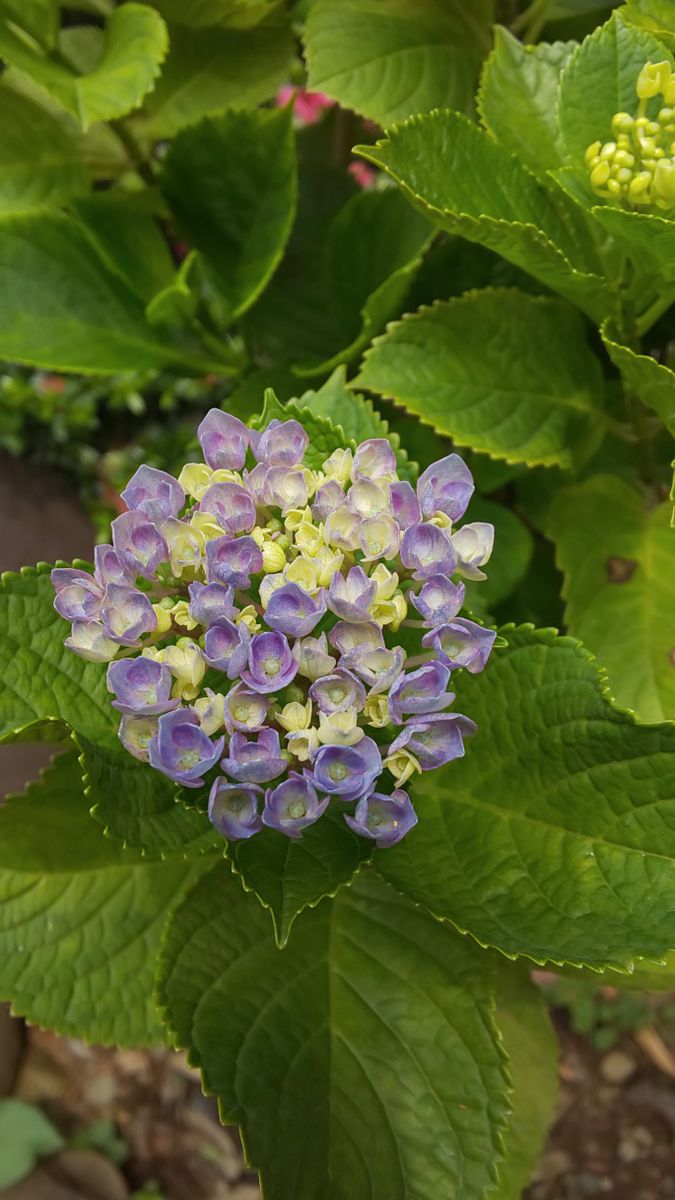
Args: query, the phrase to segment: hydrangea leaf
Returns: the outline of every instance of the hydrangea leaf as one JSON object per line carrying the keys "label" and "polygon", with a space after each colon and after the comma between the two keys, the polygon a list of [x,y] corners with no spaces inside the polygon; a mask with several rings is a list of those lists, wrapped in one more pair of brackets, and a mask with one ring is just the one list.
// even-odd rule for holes
{"label": "hydrangea leaf", "polygon": [[166,20],[195,28],[203,28],[221,25],[247,28],[257,24],[276,6],[277,0],[153,0],[154,5]]}
{"label": "hydrangea leaf", "polygon": [[514,289],[498,289],[476,292],[425,308],[389,327],[368,352],[352,386],[365,388],[395,401],[456,443],[513,463],[567,467],[587,457],[597,445],[603,430],[601,366],[587,345],[583,323],[577,312],[556,300],[529,296]]}
{"label": "hydrangea leaf", "polygon": [[579,641],[526,627],[504,629],[509,647],[496,651],[484,674],[457,679],[457,708],[477,721],[479,732],[467,748],[466,757],[429,776],[415,794],[419,824],[397,847],[375,852],[374,861],[384,877],[416,902],[471,934],[478,942],[535,960],[629,970],[635,957],[658,961],[672,947],[675,911],[675,725],[643,725],[609,700],[603,673]]}
{"label": "hydrangea leaf", "polygon": [[114,192],[106,192],[78,198],[72,202],[71,209],[76,215],[83,231],[107,267],[147,305],[157,293],[173,283],[175,270],[168,244],[155,219],[140,207],[134,197]]}
{"label": "hydrangea leaf", "polygon": [[270,909],[277,945],[282,949],[286,944],[297,916],[307,907],[315,907],[325,896],[334,896],[342,885],[349,882],[371,854],[372,844],[352,833],[342,818],[341,813],[324,817],[321,821],[305,830],[301,838],[293,840],[271,829],[266,829],[252,839],[228,843],[227,855],[247,891],[252,891],[264,907]]}
{"label": "hydrangea leaf", "polygon": [[501,26],[495,28],[495,46],[485,63],[481,79],[478,100],[479,111],[484,125],[505,148],[513,152],[533,171],[540,173],[562,166],[564,158],[556,112],[561,73],[575,47],[575,42],[544,42],[526,46]]}
{"label": "hydrangea leaf", "polygon": [[29,1176],[41,1158],[55,1154],[66,1147],[64,1138],[38,1107],[23,1100],[3,1097],[0,1101],[0,1143],[3,1148],[2,1160],[0,1164],[0,1189],[5,1190]]}
{"label": "hydrangea leaf", "polygon": [[267,1200],[311,1200],[331,1196],[367,1197],[371,1200],[423,1200],[432,1195],[462,1195],[463,1200],[480,1200],[493,1179],[506,1109],[505,1067],[492,1015],[493,973],[490,958],[378,882],[369,871],[360,874],[352,885],[299,917],[289,946],[280,953],[272,941],[268,917],[253,896],[244,894],[225,863],[204,877],[177,913],[166,934],[158,993],[178,1045],[188,1048],[191,1061],[202,1068],[205,1086],[218,1095],[223,1120],[241,1124],[248,1159],[259,1168]]}
{"label": "hydrangea leaf", "polygon": [[167,50],[168,40],[166,26],[158,13],[146,5],[132,1],[113,10],[107,20],[102,56],[88,73],[81,75],[64,63],[46,55],[21,37],[7,23],[0,30],[0,52],[6,61],[27,74],[67,110],[77,117],[85,130],[96,120],[110,120],[121,116],[138,106],[153,86]]}
{"label": "hydrangea leaf", "polygon": [[326,93],[343,105],[385,126],[439,106],[470,111],[478,67],[489,46],[489,34],[494,8],[493,0],[476,0],[469,7],[458,0],[417,0],[413,6],[404,0],[316,0],[310,11],[304,34],[309,89]]}
{"label": "hydrangea leaf", "polygon": [[504,1161],[499,1168],[499,1180],[495,1189],[488,1194],[488,1200],[521,1200],[522,1191],[529,1183],[554,1117],[558,1090],[558,1068],[559,1046],[550,1019],[548,1007],[541,991],[532,982],[523,964],[515,964],[502,959],[497,962],[496,1005],[495,1017],[508,1058],[512,1088],[509,1124],[504,1140]]}
{"label": "hydrangea leaf", "polygon": [[675,435],[675,372],[646,354],[639,354],[619,341],[613,326],[607,322],[600,331],[609,356],[621,373],[625,384],[641,401],[659,415],[669,432]]}
{"label": "hydrangea leaf", "polygon": [[44,47],[52,47],[56,40],[59,18],[59,6],[56,0],[0,0],[0,15],[22,28],[40,45]]}
{"label": "hydrangea leaf", "polygon": [[297,375],[323,375],[341,363],[353,360],[392,316],[400,312],[411,281],[434,234],[433,226],[406,203],[401,194],[390,189],[361,191],[351,197],[335,216],[318,222],[324,229],[315,262],[305,254],[307,234],[300,228],[274,282],[251,316],[254,338],[266,353],[292,361]]}
{"label": "hydrangea leaf", "polygon": [[413,118],[391,130],[387,138],[371,146],[358,146],[355,151],[387,172],[412,203],[443,229],[488,247],[568,299],[599,321],[613,310],[614,301],[601,274],[589,272],[589,234],[581,228],[572,203],[567,208],[529,173],[516,157],[461,114],[441,110]]}
{"label": "hydrangea leaf", "polygon": [[298,406],[309,410],[313,413],[329,418],[334,424],[339,423],[349,438],[353,439],[356,444],[372,438],[387,438],[395,452],[399,477],[414,481],[418,473],[418,465],[409,461],[407,451],[401,445],[400,435],[389,427],[389,423],[380,415],[371,401],[347,387],[345,366],[338,366],[318,390],[306,391],[297,401]]}
{"label": "hydrangea leaf", "polygon": [[518,515],[503,505],[479,495],[473,496],[464,519],[468,521],[487,522],[495,526],[495,544],[491,558],[485,569],[487,580],[473,583],[468,581],[466,587],[467,605],[474,613],[483,616],[508,597],[524,577],[531,563],[534,547],[534,540],[530,531]]}
{"label": "hydrangea leaf", "polygon": [[81,762],[85,788],[93,816],[104,828],[105,834],[154,858],[193,857],[215,848],[222,848],[222,840],[203,813],[187,808],[179,801],[175,785],[159,772],[136,760],[118,744],[114,747],[102,747],[79,737],[78,742],[82,748]]}
{"label": "hydrangea leaf", "polygon": [[173,363],[204,371],[214,365],[206,358],[163,340],[145,319],[144,305],[130,285],[100,256],[78,221],[61,213],[43,210],[4,217],[0,227],[0,354],[9,360],[57,370],[103,373],[147,369]]}
{"label": "hydrangea leaf", "polygon": [[584,155],[588,146],[597,140],[604,142],[611,139],[611,118],[617,112],[635,113],[637,108],[636,80],[646,61],[658,62],[670,57],[664,45],[649,33],[625,23],[619,11],[584,40],[572,56],[562,75],[560,91],[559,121],[570,164],[587,178]]}
{"label": "hydrangea leaf", "polygon": [[[105,745],[116,744],[116,722],[105,680],[105,665],[86,662],[64,647],[64,639],[69,635],[69,625],[53,609],[54,594],[50,580],[51,565],[41,563],[35,568],[24,568],[20,574],[5,573],[0,582],[0,670],[4,683],[0,698],[0,737],[13,741],[13,734],[25,728],[31,735],[35,726],[54,721],[65,723],[82,734]],[[74,567],[86,568],[87,564],[75,562]]]}
{"label": "hydrangea leaf", "polygon": [[162,1040],[162,1029],[152,996],[155,960],[165,919],[208,863],[207,859],[192,862],[149,863],[105,837],[90,816],[74,751],[59,756],[38,782],[31,784],[23,795],[12,797],[0,813],[0,994],[11,1001],[14,1012],[35,1023],[72,1036],[107,1044],[144,1046]]}
{"label": "hydrangea leaf", "polygon": [[[290,108],[276,110],[234,111],[204,120],[180,133],[173,143],[166,160],[163,178],[163,191],[178,223],[191,245],[203,253],[205,265],[224,303],[226,318],[233,319],[245,312],[264,289],[281,259],[293,223],[297,196],[297,178],[295,145]],[[194,182],[197,177],[201,183],[196,195]]]}
{"label": "hydrangea leaf", "polygon": [[624,19],[663,38],[671,47],[675,36],[675,12],[673,8],[672,0],[627,0],[622,9],[622,15]]}
{"label": "hydrangea leaf", "polygon": [[639,270],[650,275],[652,285],[655,276],[672,284],[675,280],[675,222],[654,213],[634,212],[597,204],[592,209],[592,215],[631,256]]}
{"label": "hydrangea leaf", "polygon": [[143,117],[137,120],[139,130],[149,138],[167,138],[205,116],[221,112],[227,107],[250,108],[271,98],[289,74],[294,54],[294,43],[288,19],[284,13],[276,11],[254,28],[247,30],[216,27],[194,28],[182,26],[170,31],[170,49],[159,80],[144,105]]}
{"label": "hydrangea leaf", "polygon": [[72,195],[88,190],[91,174],[83,155],[83,146],[75,129],[72,133],[40,105],[9,87],[3,81],[0,85],[0,109],[3,118],[0,130],[0,213],[4,214],[44,204],[59,204]]}
{"label": "hydrangea leaf", "polygon": [[597,475],[580,484],[558,491],[548,517],[547,532],[556,544],[558,565],[565,575],[566,624],[569,632],[583,640],[608,672],[610,687],[618,702],[636,711],[643,720],[656,721],[675,717],[675,661],[672,616],[675,606],[675,542],[670,524],[670,503],[653,504],[651,499],[617,476]]}

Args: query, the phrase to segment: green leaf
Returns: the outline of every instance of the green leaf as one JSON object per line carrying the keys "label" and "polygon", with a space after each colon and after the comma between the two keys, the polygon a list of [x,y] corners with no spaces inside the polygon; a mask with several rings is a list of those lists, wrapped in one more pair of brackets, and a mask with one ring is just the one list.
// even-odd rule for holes
{"label": "green leaf", "polygon": [[621,10],[623,19],[656,34],[667,42],[672,48],[672,40],[675,33],[675,11],[672,0],[628,0]]}
{"label": "green leaf", "polygon": [[470,503],[466,516],[466,520],[492,523],[495,528],[495,541],[494,550],[486,569],[487,579],[476,583],[468,582],[466,590],[468,608],[482,616],[508,597],[527,572],[533,555],[534,541],[529,529],[517,515],[503,505],[475,494]]}
{"label": "green leaf", "polygon": [[168,47],[166,26],[159,15],[146,5],[130,2],[112,11],[107,21],[103,49],[100,59],[87,74],[81,75],[63,63],[46,56],[23,39],[8,24],[0,28],[0,54],[11,64],[28,75],[67,110],[77,117],[85,130],[96,120],[110,120],[121,116],[138,106],[153,86]]}
{"label": "green leaf", "polygon": [[610,357],[615,365],[620,371],[626,386],[633,393],[646,405],[657,413],[670,433],[675,434],[675,372],[646,354],[638,354],[628,347],[619,343],[613,325],[606,323],[601,330],[604,344]]}
{"label": "green leaf", "polygon": [[542,992],[531,981],[523,965],[500,960],[497,965],[496,1020],[508,1058],[512,1089],[510,1100],[512,1109],[504,1142],[504,1161],[499,1170],[499,1183],[489,1194],[489,1200],[521,1200],[522,1191],[529,1183],[554,1117],[558,1090],[558,1064],[559,1048]]}
{"label": "green leaf", "polygon": [[84,149],[76,130],[73,134],[38,104],[7,86],[4,80],[0,83],[0,111],[2,118],[0,129],[0,214],[46,204],[59,204],[72,195],[89,190],[90,171],[84,159]]}
{"label": "green leaf", "polygon": [[601,366],[587,345],[583,323],[577,312],[555,300],[529,296],[511,288],[475,292],[426,308],[392,325],[367,353],[353,386],[368,389],[397,402],[443,435],[451,436],[457,443],[510,462],[567,466],[585,458],[596,447],[603,429]]}
{"label": "green leaf", "polygon": [[248,27],[259,23],[277,4],[277,0],[153,0],[153,5],[167,20],[196,28],[219,25],[229,25],[241,27]]}
{"label": "green leaf", "polygon": [[112,192],[93,195],[75,200],[70,207],[77,217],[85,234],[107,267],[146,304],[159,292],[171,284],[174,278],[174,266],[167,242],[156,221],[138,206],[133,196]]}
{"label": "green leaf", "polygon": [[[163,190],[179,226],[193,246],[203,253],[205,265],[225,305],[226,316],[233,320],[249,308],[270,280],[280,260],[293,223],[297,196],[297,174],[291,109],[232,112],[209,118],[183,131],[173,143],[165,164]],[[201,181],[195,192],[195,178]]]}
{"label": "green leaf", "polygon": [[170,282],[155,293],[146,306],[145,314],[149,323],[154,326],[178,327],[189,324],[195,316],[199,303],[199,293],[200,267],[199,256],[196,251],[190,251],[181,263]]}
{"label": "green leaf", "polygon": [[496,651],[484,674],[458,679],[456,708],[476,720],[479,729],[462,759],[428,776],[414,795],[420,824],[397,846],[374,854],[375,865],[385,878],[415,902],[508,955],[522,955],[535,960],[629,970],[635,957],[658,961],[672,946],[675,910],[675,726],[644,726],[609,701],[604,678],[588,651],[573,639],[526,627],[504,629],[509,648]]}
{"label": "green leaf", "polygon": [[316,262],[305,254],[305,232],[295,239],[278,275],[251,316],[253,332],[266,355],[292,360],[297,375],[322,375],[343,362],[351,361],[401,308],[424,251],[434,235],[433,227],[407,204],[401,194],[391,189],[362,191],[351,197],[335,217],[324,223],[322,243]]}
{"label": "green leaf", "polygon": [[0,995],[11,1000],[14,1013],[42,1026],[77,1037],[108,1044],[144,1046],[162,1040],[162,1030],[152,997],[155,962],[164,922],[209,861],[150,863],[106,838],[90,816],[82,789],[76,755],[71,751],[57,758],[40,780],[0,809]]}
{"label": "green leaf", "polygon": [[513,152],[533,171],[540,173],[562,166],[564,158],[557,118],[557,104],[561,73],[575,46],[574,42],[546,42],[525,46],[504,28],[498,26],[495,30],[494,49],[486,61],[481,78],[478,105],[483,124],[505,148]]}
{"label": "green leaf", "polygon": [[282,12],[277,11],[250,31],[213,27],[194,29],[184,26],[170,31],[170,49],[160,77],[151,95],[146,99],[143,117],[138,120],[138,128],[149,138],[167,138],[205,116],[217,113],[228,107],[251,108],[271,98],[289,73],[294,53],[294,44],[288,20]]}
{"label": "green leaf", "polygon": [[546,532],[556,543],[558,565],[565,575],[566,624],[570,632],[584,641],[608,672],[610,687],[618,702],[636,711],[644,720],[657,721],[675,717],[675,657],[673,653],[672,615],[675,604],[675,541],[670,525],[670,504],[657,504],[617,476],[597,475],[580,484],[560,490],[553,501]]}
{"label": "green leaf", "polygon": [[50,47],[54,45],[58,29],[59,13],[59,6],[56,0],[0,0],[0,15],[26,31],[32,39],[44,47]]}
{"label": "green leaf", "polygon": [[[614,302],[602,277],[589,272],[589,245],[587,233],[581,228],[573,207],[540,184],[512,154],[466,118],[457,113],[438,111],[410,120],[389,132],[389,137],[373,146],[356,146],[355,151],[387,172],[403,191],[410,201],[442,228],[489,247],[598,319],[607,314]],[[594,253],[590,263],[598,272],[601,268]]]}
{"label": "green leaf", "polygon": [[458,0],[419,0],[412,6],[405,0],[316,0],[310,11],[304,34],[309,89],[326,93],[339,102],[384,126],[439,106],[470,111],[478,66],[489,45],[489,33],[494,7],[492,0],[475,0],[469,7]]}
{"label": "green leaf", "polygon": [[592,215],[631,256],[639,270],[651,277],[650,282],[661,279],[672,284],[675,280],[675,221],[653,214],[626,211],[607,205],[596,205],[592,209]]}
{"label": "green leaf", "polygon": [[479,1200],[492,1180],[505,1116],[505,1073],[492,1015],[492,967],[489,957],[364,873],[334,898],[299,916],[290,944],[281,954],[271,941],[268,918],[252,896],[244,894],[224,864],[206,875],[174,918],[165,942],[159,997],[177,1040],[203,1070],[205,1086],[218,1094],[223,1120],[241,1123],[248,1158],[259,1168],[267,1200],[327,1200],[332,1197],[378,1200],[426,1200],[431,1196],[462,1196],[462,1200]]}
{"label": "green leaf", "polygon": [[3,1150],[0,1165],[0,1188],[4,1190],[21,1181],[30,1174],[41,1158],[57,1153],[65,1147],[65,1140],[37,1106],[12,1098],[2,1098],[0,1102],[0,1144]]}
{"label": "green leaf", "polygon": [[619,112],[635,113],[637,106],[636,81],[642,67],[648,60],[658,62],[670,57],[663,44],[651,35],[625,23],[618,11],[602,26],[586,37],[570,60],[562,75],[560,91],[559,121],[569,160],[585,181],[589,177],[584,162],[584,154],[588,146],[598,139],[602,142],[610,139],[612,115]]}
{"label": "green leaf", "polygon": [[349,388],[346,381],[346,367],[338,366],[318,390],[305,392],[297,401],[298,407],[306,408],[319,415],[327,417],[335,424],[339,423],[349,438],[353,439],[356,444],[371,438],[388,438],[395,452],[399,477],[414,481],[418,473],[418,465],[409,461],[407,452],[401,445],[401,438],[397,432],[390,430],[388,422],[377,412],[372,402]]}
{"label": "green leaf", "polygon": [[158,858],[183,857],[190,858],[215,848],[223,848],[222,838],[217,834],[204,814],[184,807],[177,798],[176,786],[159,772],[135,759],[118,744],[114,747],[102,746],[78,737],[82,749],[81,764],[84,775],[84,784],[92,815],[104,828],[105,834],[152,857]]}
{"label": "green leaf", "polygon": [[[55,721],[65,722],[87,737],[107,745],[116,745],[116,720],[105,681],[105,664],[86,662],[62,645],[70,630],[69,625],[53,609],[54,594],[49,575],[51,568],[48,564],[40,564],[35,568],[25,567],[20,574],[5,573],[0,582],[0,673],[5,683],[0,696],[0,738],[25,729],[32,735],[34,724]],[[86,567],[76,561],[75,566]]]}
{"label": "green leaf", "polygon": [[344,821],[341,813],[337,813],[308,828],[297,841],[268,828],[253,839],[228,843],[227,855],[247,891],[252,891],[264,907],[270,910],[277,944],[281,948],[286,946],[295,920],[306,907],[315,907],[325,896],[335,896],[341,886],[350,882],[363,863],[370,857],[372,848],[365,840],[353,834]]}
{"label": "green leaf", "polygon": [[60,213],[43,211],[8,216],[0,222],[0,355],[9,360],[57,370],[102,373],[147,369],[174,363],[204,371],[214,365],[207,358],[164,342],[144,317],[144,305],[130,285],[97,252],[89,237],[77,220]]}

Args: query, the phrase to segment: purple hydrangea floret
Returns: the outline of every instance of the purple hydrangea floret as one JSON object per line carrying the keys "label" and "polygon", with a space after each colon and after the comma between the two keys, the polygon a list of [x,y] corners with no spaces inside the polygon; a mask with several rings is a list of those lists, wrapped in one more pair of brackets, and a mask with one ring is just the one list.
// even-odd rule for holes
{"label": "purple hydrangea floret", "polygon": [[150,633],[156,628],[157,618],[150,600],[146,594],[136,589],[124,586],[110,585],[106,590],[100,609],[100,616],[106,633],[112,640],[124,645],[135,645],[143,634]]}
{"label": "purple hydrangea floret", "polygon": [[148,747],[150,764],[165,775],[186,787],[199,787],[203,776],[217,763],[222,754],[225,739],[223,735],[214,742],[200,728],[197,716],[189,709],[182,707],[159,717],[157,732],[150,742]]}
{"label": "purple hydrangea floret", "polygon": [[262,817],[263,824],[284,834],[293,839],[301,837],[303,830],[317,821],[325,811],[329,803],[328,795],[320,800],[314,787],[307,778],[296,772],[290,771],[288,778],[274,788],[267,790]]}
{"label": "purple hydrangea floret", "polygon": [[154,660],[142,657],[122,659],[111,662],[107,672],[107,688],[116,696],[112,706],[123,713],[151,716],[162,714],[175,708],[180,704],[180,699],[172,699],[171,694],[173,681],[169,668]]}
{"label": "purple hydrangea floret", "polygon": [[169,557],[167,544],[159,529],[140,511],[133,510],[122,514],[113,520],[111,527],[112,531],[113,546],[122,565],[134,576],[141,575],[149,579],[154,577],[158,567],[167,562]]}
{"label": "purple hydrangea floret", "polygon": [[275,631],[255,635],[251,640],[248,649],[248,669],[242,672],[242,678],[245,684],[254,691],[264,693],[277,692],[293,681],[298,669],[298,665],[292,654],[287,638],[282,634]]}
{"label": "purple hydrangea floret", "polygon": [[216,582],[205,584],[195,580],[188,588],[189,600],[189,611],[191,618],[204,627],[208,627],[221,621],[234,619],[239,611],[234,602],[234,590],[232,586]]}
{"label": "purple hydrangea floret", "polygon": [[344,815],[345,821],[355,833],[374,840],[378,848],[383,849],[391,847],[397,843],[417,824],[418,820],[408,793],[401,789],[396,789],[389,795],[374,793],[361,799],[357,805],[354,816]]}
{"label": "purple hydrangea floret", "polygon": [[362,566],[353,566],[345,577],[336,571],[329,586],[327,600],[328,606],[333,613],[344,620],[353,623],[366,622],[371,619],[370,609],[375,599],[377,585],[375,581],[369,578]]}
{"label": "purple hydrangea floret", "polygon": [[185,495],[182,486],[173,476],[166,472],[146,465],[141,465],[120,495],[129,510],[135,510],[143,513],[151,522],[159,523],[171,517],[176,517],[184,505]]}
{"label": "purple hydrangea floret", "polygon": [[263,728],[255,737],[249,738],[241,733],[235,733],[230,737],[229,756],[221,762],[223,771],[238,782],[262,784],[275,779],[287,769],[288,762],[281,752],[279,732],[271,728]]}
{"label": "purple hydrangea floret", "polygon": [[459,455],[453,453],[429,466],[420,476],[417,485],[417,493],[423,515],[429,517],[438,512],[446,514],[453,522],[461,518],[465,512],[474,490],[474,484],[471,472]]}
{"label": "purple hydrangea floret", "polygon": [[304,637],[311,633],[326,611],[326,600],[322,589],[313,597],[296,583],[292,582],[284,585],[272,593],[265,613],[267,623],[272,629],[293,637]]}
{"label": "purple hydrangea floret", "polygon": [[486,665],[497,633],[465,618],[457,617],[453,621],[441,625],[427,633],[422,639],[424,646],[431,646],[450,669],[465,668],[471,673],[479,673]]}
{"label": "purple hydrangea floret", "polygon": [[255,540],[249,536],[235,537],[225,535],[206,543],[206,574],[208,582],[219,582],[237,589],[244,589],[248,587],[252,576],[261,572],[263,568],[262,554]]}
{"label": "purple hydrangea floret", "polygon": [[405,727],[390,746],[390,754],[405,748],[416,756],[423,771],[435,769],[455,759],[464,755],[463,737],[475,733],[477,727],[470,719],[461,714],[451,713],[442,713],[417,717],[408,722]]}
{"label": "purple hydrangea floret", "polygon": [[390,690],[388,700],[390,714],[395,724],[402,724],[405,715],[434,713],[445,708],[454,700],[454,694],[447,691],[451,673],[449,668],[438,660],[433,660],[413,671],[400,676]]}
{"label": "purple hydrangea floret", "polygon": [[70,568],[55,568],[51,573],[51,581],[55,591],[54,607],[61,616],[70,621],[80,620],[84,621],[97,619],[104,595],[101,587],[91,575],[82,570]]}
{"label": "purple hydrangea floret", "polygon": [[206,464],[213,469],[227,469],[240,470],[245,464],[247,451],[251,440],[251,431],[237,418],[218,409],[210,409],[198,427],[197,434]]}
{"label": "purple hydrangea floret", "polygon": [[217,778],[211,788],[208,806],[209,819],[216,830],[228,840],[244,840],[263,830],[259,811],[260,798],[263,794],[263,789],[257,785],[229,784],[222,778]]}
{"label": "purple hydrangea floret", "polygon": [[318,791],[325,792],[330,796],[336,796],[345,802],[356,800],[371,791],[382,769],[382,761],[380,751],[374,740],[369,737],[364,737],[354,746],[332,745],[324,745],[317,753],[311,770],[305,770],[305,776]]}
{"label": "purple hydrangea floret", "polygon": [[314,682],[309,689],[309,696],[316,704],[321,712],[328,714],[343,712],[352,707],[359,711],[363,709],[366,697],[366,692],[363,683],[349,670],[341,669]]}
{"label": "purple hydrangea floret", "polygon": [[225,673],[230,680],[238,679],[247,664],[250,633],[245,626],[237,625],[228,619],[222,618],[216,624],[210,625],[206,632],[204,642],[204,657],[209,666]]}

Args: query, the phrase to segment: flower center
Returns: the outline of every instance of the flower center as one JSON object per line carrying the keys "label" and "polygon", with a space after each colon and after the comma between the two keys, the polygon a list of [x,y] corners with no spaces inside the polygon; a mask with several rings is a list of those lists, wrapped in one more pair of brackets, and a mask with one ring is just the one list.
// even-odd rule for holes
{"label": "flower center", "polygon": [[300,819],[306,815],[306,809],[304,804],[300,801],[293,801],[288,807],[288,816],[293,819]]}
{"label": "flower center", "polygon": [[244,705],[240,704],[240,705],[235,706],[233,714],[236,721],[242,723],[246,722],[249,718],[250,709],[249,705]]}
{"label": "flower center", "polygon": [[263,663],[263,672],[269,677],[275,677],[279,672],[280,668],[279,661],[273,658],[266,658]]}
{"label": "flower center", "polygon": [[349,772],[346,766],[342,763],[334,763],[329,769],[329,777],[335,782],[339,782],[348,777]]}
{"label": "flower center", "polygon": [[343,685],[333,685],[329,691],[329,698],[332,702],[337,703],[341,702],[344,698],[346,693]]}
{"label": "flower center", "polygon": [[198,750],[188,750],[179,755],[178,760],[179,767],[184,770],[186,770],[198,764],[200,760],[200,756]]}

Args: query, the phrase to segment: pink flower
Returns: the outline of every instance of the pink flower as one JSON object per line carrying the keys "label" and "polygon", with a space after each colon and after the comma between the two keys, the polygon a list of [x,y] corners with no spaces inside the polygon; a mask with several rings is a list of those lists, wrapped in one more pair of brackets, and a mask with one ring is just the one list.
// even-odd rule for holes
{"label": "pink flower", "polygon": [[347,169],[349,173],[359,186],[364,189],[368,189],[374,185],[376,177],[376,173],[374,169],[369,166],[364,162],[359,160],[355,160],[349,164]]}
{"label": "pink flower", "polygon": [[317,123],[324,109],[332,107],[335,102],[326,95],[318,92],[309,92],[302,88],[297,88],[290,85],[285,85],[277,92],[277,106],[284,106],[295,96],[294,113],[300,123],[307,125]]}

